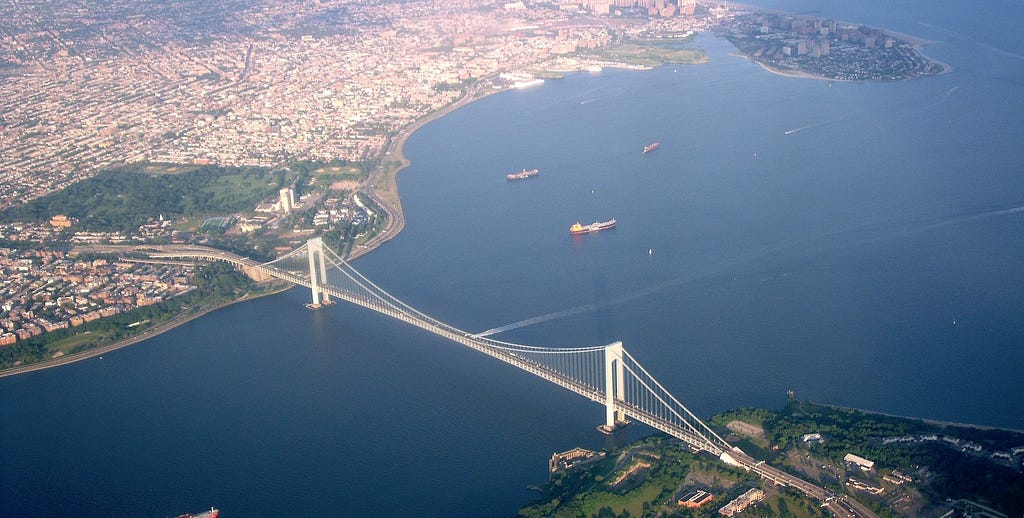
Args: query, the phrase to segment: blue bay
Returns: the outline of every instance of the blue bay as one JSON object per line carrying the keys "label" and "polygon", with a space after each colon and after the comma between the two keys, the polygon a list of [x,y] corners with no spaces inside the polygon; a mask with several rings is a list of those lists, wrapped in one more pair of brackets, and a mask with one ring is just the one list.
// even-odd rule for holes
{"label": "blue bay", "polygon": [[[906,82],[849,83],[782,77],[734,55],[730,43],[704,34],[695,42],[712,56],[708,65],[576,74],[529,89],[494,94],[430,124],[409,138],[405,151],[414,164],[398,176],[408,225],[398,237],[353,265],[395,296],[432,316],[472,332],[507,327],[496,339],[546,346],[598,345],[618,340],[700,417],[738,406],[780,407],[789,388],[803,399],[926,418],[1024,429],[1024,240],[1024,129],[1024,43],[1007,36],[1024,14],[1020,2],[989,2],[984,9],[917,1],[856,3],[789,0],[768,7],[858,21],[937,41],[925,53],[954,67],[949,74]],[[549,454],[576,446],[598,448],[614,444],[596,431],[604,409],[468,349],[356,307],[338,306],[317,313],[304,309],[309,293],[296,290],[226,308],[141,344],[77,364],[0,380],[0,516],[170,516],[215,505],[228,516],[508,516],[534,496],[525,486],[544,482]],[[617,229],[573,238],[568,226],[615,217]],[[505,173],[540,168],[536,178],[508,183]],[[661,148],[644,156],[640,149],[655,140]]]}

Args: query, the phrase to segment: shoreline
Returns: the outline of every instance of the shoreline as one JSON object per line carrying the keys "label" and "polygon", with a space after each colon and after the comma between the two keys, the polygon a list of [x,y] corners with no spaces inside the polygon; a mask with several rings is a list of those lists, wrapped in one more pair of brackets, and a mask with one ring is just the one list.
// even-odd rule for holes
{"label": "shoreline", "polygon": [[[757,64],[764,70],[774,74],[790,78],[801,79],[809,79],[833,82],[858,82],[879,81],[876,79],[844,79],[832,78],[798,70],[790,69],[779,69],[771,66],[738,50],[734,52],[728,54],[745,59]],[[898,80],[899,81],[918,79],[926,77],[942,75],[953,72],[953,67],[943,62],[927,56],[915,44],[915,47],[924,59],[941,67],[942,71],[932,74],[923,75],[918,77]]]}
{"label": "shoreline", "polygon": [[497,93],[503,92],[508,89],[482,90],[482,80],[468,87],[465,95],[456,101],[428,114],[402,129],[383,151],[380,164],[368,175],[363,192],[370,196],[388,215],[387,225],[378,234],[355,250],[351,251],[346,260],[354,260],[374,250],[396,236],[404,229],[405,221],[398,186],[398,174],[412,164],[404,154],[404,146],[408,138],[424,126],[457,110],[471,103]]}
{"label": "shoreline", "polygon": [[950,65],[942,61],[940,61],[925,54],[924,47],[935,44],[941,43],[940,41],[928,40],[888,29],[882,28],[883,33],[896,39],[901,40],[907,43],[917,50],[920,55],[926,60],[942,67],[942,71],[933,75],[942,75],[953,72],[954,68]]}
{"label": "shoreline", "polygon": [[[930,57],[924,53],[923,48],[929,45],[940,43],[939,41],[929,40],[886,28],[876,28],[886,35],[912,46],[926,61],[939,65],[943,70],[934,74],[923,75],[912,79],[918,79],[934,75],[943,75],[953,71],[953,67],[946,63]],[[812,79],[842,82],[877,81],[874,79],[858,80],[836,79],[796,70],[783,70],[774,68],[744,53],[737,48],[735,55],[746,58],[756,63],[769,72],[788,77]],[[773,9],[760,7],[742,3],[733,3],[733,7],[738,7],[752,11],[784,15],[791,15],[794,13]],[[837,23],[849,25],[864,25],[859,23],[836,20]],[[809,16],[805,18],[815,18]]]}
{"label": "shoreline", "polygon": [[[417,120],[399,132],[395,139],[385,148],[381,164],[368,175],[363,192],[370,196],[388,215],[388,223],[381,232],[352,252],[346,260],[353,260],[374,250],[399,234],[405,225],[397,183],[397,174],[412,164],[403,153],[404,143],[414,133],[426,125],[472,102],[506,90],[480,91],[479,83],[469,86],[466,95],[454,102]],[[164,333],[197,318],[234,304],[281,293],[295,286],[290,284],[279,289],[253,296],[246,296],[191,314],[180,315],[140,333],[110,344],[63,356],[0,371],[0,378],[19,375],[57,367],[83,361],[139,343]],[[382,182],[385,186],[384,196],[378,193],[374,187]],[[389,156],[395,164],[392,171],[390,162],[382,161]]]}
{"label": "shoreline", "polygon": [[826,403],[818,403],[811,401],[806,401],[813,405],[818,405],[839,410],[847,410],[859,412],[865,414],[882,416],[908,420],[917,420],[927,424],[944,428],[963,428],[979,430],[988,430],[1005,431],[1024,434],[1024,430],[1006,427],[937,420],[919,417],[901,415],[834,404]]}
{"label": "shoreline", "polygon": [[789,69],[784,70],[775,68],[738,51],[729,54],[746,59],[758,65],[764,70],[773,74],[795,79],[808,79],[833,82],[855,82],[854,80],[844,79],[834,79],[802,71]]}
{"label": "shoreline", "polygon": [[146,330],[138,334],[107,345],[97,347],[69,355],[62,356],[27,365],[19,366],[0,371],[0,378],[19,375],[57,367],[74,363],[96,357],[126,347],[142,342],[174,329],[186,323],[216,311],[235,304],[281,293],[295,286],[290,284],[278,289],[252,296],[247,294],[237,299],[213,306],[195,313],[188,313],[180,315]]}
{"label": "shoreline", "polygon": [[[832,78],[798,70],[786,69],[786,70],[775,68],[749,56],[741,53],[729,54],[747,59],[757,64],[767,71],[774,74],[786,77],[798,79],[809,79],[833,82],[856,82],[879,81],[876,79],[844,79]],[[929,61],[942,67],[942,71],[934,74],[923,75],[915,78],[899,79],[897,81],[920,79],[925,77],[943,75],[952,72],[953,67],[945,63],[926,56],[921,52],[922,57]]]}
{"label": "shoreline", "polygon": [[[371,172],[366,182],[366,191],[389,215],[388,224],[381,232],[357,251],[352,252],[347,260],[353,260],[377,248],[400,233],[405,224],[397,183],[397,175],[410,165],[411,161],[404,155],[404,144],[411,135],[426,125],[450,113],[475,101],[497,93],[505,92],[505,89],[481,92],[471,90],[480,85],[473,85],[463,98],[418,120],[399,132],[398,136],[388,145],[384,152],[384,157],[389,156],[399,164],[389,173],[388,167],[384,161]],[[810,403],[838,409],[851,410],[864,413],[911,420],[918,420],[935,426],[967,428],[982,430],[997,430],[1024,433],[1024,430],[1005,427],[937,420],[910,416],[906,416],[827,403]],[[855,82],[854,80],[834,79],[798,71],[789,72],[774,69],[738,51],[731,54],[747,59],[759,65],[770,73],[797,79],[811,79],[844,82]],[[381,179],[389,183],[389,194],[393,193],[395,206],[386,203],[372,188]],[[908,42],[918,49],[934,42],[883,29],[885,33]],[[926,56],[924,58],[943,67],[943,71],[934,75],[942,75],[952,71],[952,67],[947,64]]]}

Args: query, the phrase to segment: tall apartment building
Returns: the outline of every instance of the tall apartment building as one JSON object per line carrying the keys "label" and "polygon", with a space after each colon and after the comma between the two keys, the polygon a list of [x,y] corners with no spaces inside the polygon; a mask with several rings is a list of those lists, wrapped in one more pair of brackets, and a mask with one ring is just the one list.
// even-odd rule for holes
{"label": "tall apartment building", "polygon": [[290,214],[295,207],[294,192],[291,187],[280,189],[280,203],[281,209],[284,214]]}

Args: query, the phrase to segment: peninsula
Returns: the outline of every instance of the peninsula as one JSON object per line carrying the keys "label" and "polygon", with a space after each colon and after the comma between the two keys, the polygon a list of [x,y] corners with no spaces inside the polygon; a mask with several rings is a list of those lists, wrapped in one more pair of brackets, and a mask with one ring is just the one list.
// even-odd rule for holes
{"label": "peninsula", "polygon": [[881,29],[824,19],[755,10],[730,11],[721,18],[714,30],[735,45],[740,53],[771,71],[789,75],[841,81],[904,80],[947,72],[949,67],[924,57],[918,49],[929,42]]}
{"label": "peninsula", "polygon": [[1020,495],[1024,490],[1024,432],[928,422],[917,419],[880,415],[791,399],[781,410],[739,409],[714,416],[709,422],[734,444],[775,466],[834,491],[837,496],[823,506],[798,492],[768,484],[744,470],[724,465],[705,455],[691,451],[679,442],[658,434],[608,452],[570,451],[552,458],[549,484],[539,489],[544,496],[519,511],[521,517],[630,516],[730,516],[746,509],[758,516],[818,517],[835,515],[837,509],[856,505],[882,516],[1019,516],[1024,510]]}

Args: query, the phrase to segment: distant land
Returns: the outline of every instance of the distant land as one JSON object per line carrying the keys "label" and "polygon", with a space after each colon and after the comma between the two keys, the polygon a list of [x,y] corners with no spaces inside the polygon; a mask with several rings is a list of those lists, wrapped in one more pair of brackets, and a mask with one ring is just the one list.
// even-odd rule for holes
{"label": "distant land", "polygon": [[751,10],[732,12],[716,26],[715,31],[731,41],[743,55],[772,71],[789,75],[848,81],[889,80],[906,80],[947,72],[950,67],[922,56],[918,48],[927,42],[912,37],[862,25],[789,14]]}
{"label": "distant land", "polygon": [[[1020,516],[1024,511],[1024,476],[1021,463],[1024,458],[1024,432],[928,422],[917,419],[887,416],[791,399],[782,410],[744,409],[728,411],[713,417],[709,424],[727,434],[729,442],[777,467],[834,491],[838,497],[828,506],[842,505],[844,499],[854,499],[881,516],[971,516]],[[723,464],[708,455],[693,452],[680,442],[659,434],[607,453],[572,451],[553,457],[550,482],[540,489],[544,496],[518,513],[523,517],[721,516],[718,511],[752,489],[762,489],[764,495],[749,504],[746,513],[758,516],[818,517],[831,515],[827,508],[793,490],[771,486],[752,474]]]}

